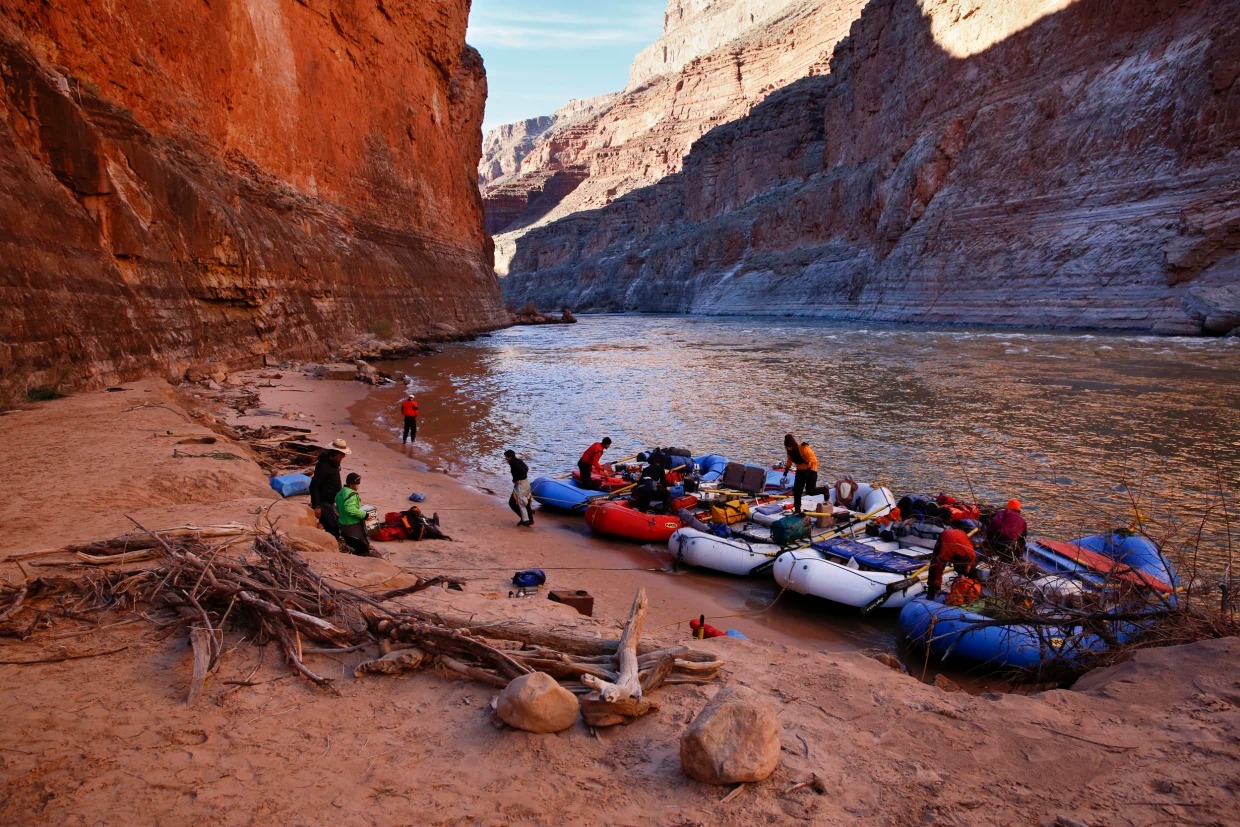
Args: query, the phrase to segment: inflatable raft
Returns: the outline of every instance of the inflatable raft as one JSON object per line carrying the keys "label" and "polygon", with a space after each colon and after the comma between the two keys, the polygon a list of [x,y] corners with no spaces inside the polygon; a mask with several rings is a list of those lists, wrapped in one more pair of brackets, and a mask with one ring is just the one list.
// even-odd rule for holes
{"label": "inflatable raft", "polygon": [[739,537],[724,538],[688,527],[676,529],[668,540],[668,547],[677,563],[713,570],[740,576],[752,575],[769,568],[781,548],[775,544],[753,542]]}
{"label": "inflatable raft", "polygon": [[945,605],[941,599],[912,601],[901,610],[899,625],[905,635],[945,660],[974,661],[992,668],[1030,671],[1078,666],[1114,643],[1127,643],[1152,625],[1155,613],[1176,605],[1177,574],[1155,543],[1137,535],[1110,533],[1084,537],[1070,543],[1031,539],[1025,558],[1043,574],[1029,580],[1028,593],[1042,598],[1044,604],[1034,611],[1051,619],[1072,614],[1070,605],[1087,593],[1094,601],[1112,594],[1115,599],[1114,612],[1151,614],[1149,619],[1105,621],[1089,627],[1069,621],[1057,624],[1004,623],[969,609],[979,606],[954,607]]}
{"label": "inflatable raft", "polygon": [[585,520],[592,530],[608,535],[645,542],[666,542],[671,535],[683,525],[679,517],[675,515],[647,513],[634,508],[627,500],[599,501],[588,505],[585,512]]}
{"label": "inflatable raft", "polygon": [[581,489],[573,479],[554,479],[540,476],[531,483],[532,498],[542,506],[560,510],[582,512],[592,500],[605,495],[605,492]]}
{"label": "inflatable raft", "polygon": [[[899,543],[868,538],[838,537],[813,543],[809,548],[789,550],[778,556],[772,569],[776,582],[789,590],[857,608],[865,608],[884,597],[883,608],[899,608],[923,593],[930,555],[926,549],[902,547]],[[950,573],[943,578],[949,582],[955,575]]]}

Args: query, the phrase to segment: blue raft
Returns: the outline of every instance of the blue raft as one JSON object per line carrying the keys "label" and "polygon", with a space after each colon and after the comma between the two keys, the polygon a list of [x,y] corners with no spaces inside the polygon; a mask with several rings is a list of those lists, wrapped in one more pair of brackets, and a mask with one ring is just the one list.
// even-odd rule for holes
{"label": "blue raft", "polygon": [[702,482],[717,482],[722,476],[729,462],[726,456],[712,454],[692,458],[699,473]]}
{"label": "blue raft", "polygon": [[[1169,595],[1153,588],[1144,590],[1140,603],[1116,607],[1115,612],[1151,614],[1149,619],[1100,622],[1100,626],[997,623],[994,618],[942,603],[942,596],[933,602],[922,597],[909,602],[900,612],[899,629],[912,641],[927,648],[943,660],[968,660],[991,668],[1030,671],[1079,666],[1111,645],[1127,643],[1152,626],[1155,613],[1175,606],[1178,579],[1174,568],[1153,542],[1137,535],[1113,533],[1087,536],[1073,541],[1074,545],[1124,564],[1124,570],[1149,577],[1151,582],[1170,584],[1173,590]],[[1096,570],[1031,540],[1027,559],[1046,575],[1067,579],[1092,592],[1109,587],[1105,577]]]}
{"label": "blue raft", "polygon": [[604,491],[582,489],[577,485],[577,481],[571,478],[559,479],[540,477],[531,482],[531,490],[534,500],[546,507],[567,511],[583,512],[591,500],[597,497],[607,495]]}

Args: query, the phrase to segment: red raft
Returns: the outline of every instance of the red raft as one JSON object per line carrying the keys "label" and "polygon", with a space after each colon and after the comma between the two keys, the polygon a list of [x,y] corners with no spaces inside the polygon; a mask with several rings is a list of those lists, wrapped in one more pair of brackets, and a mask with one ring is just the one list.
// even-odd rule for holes
{"label": "red raft", "polygon": [[646,513],[638,510],[625,501],[602,501],[590,505],[585,511],[585,520],[591,529],[600,533],[645,542],[654,542],[665,543],[677,529],[681,528],[683,523],[676,515]]}

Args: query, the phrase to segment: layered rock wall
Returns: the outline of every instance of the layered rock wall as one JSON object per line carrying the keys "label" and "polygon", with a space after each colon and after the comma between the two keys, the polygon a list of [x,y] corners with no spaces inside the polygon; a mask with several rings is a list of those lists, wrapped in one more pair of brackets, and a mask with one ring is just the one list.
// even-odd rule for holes
{"label": "layered rock wall", "polygon": [[[523,159],[518,175],[487,181],[483,191],[489,213],[494,206],[503,211],[521,190],[542,190],[550,172],[572,169],[585,177],[558,202],[541,201],[540,210],[528,210],[507,226],[492,222],[496,237],[496,270],[505,273],[512,249],[526,231],[575,212],[601,207],[630,192],[679,171],[692,142],[719,125],[741,117],[774,90],[804,76],[825,71],[836,41],[844,37],[866,0],[766,0],[670,0],[665,37],[682,45],[665,66],[678,68],[650,78],[642,71],[637,72],[646,79],[591,111],[541,133]],[[485,175],[492,167],[485,158],[481,168]]]}
{"label": "layered rock wall", "polygon": [[695,144],[680,173],[605,207],[536,229],[521,239],[503,288],[509,301],[575,309],[784,314],[846,319],[1120,329],[1170,333],[1221,333],[1240,326],[1240,8],[1240,2],[1156,0],[1127,8],[1122,15],[1106,0],[1023,2],[873,0],[833,56],[829,75],[806,78],[769,97],[745,119],[720,127]]}
{"label": "layered rock wall", "polygon": [[381,3],[269,0],[39,3],[5,3],[0,23],[0,381],[10,393],[33,384],[91,385],[153,372],[176,375],[191,363],[214,360],[233,366],[259,363],[264,355],[314,357],[379,324],[410,337],[470,332],[504,324],[476,182],[486,78],[479,55],[463,44],[469,1]]}

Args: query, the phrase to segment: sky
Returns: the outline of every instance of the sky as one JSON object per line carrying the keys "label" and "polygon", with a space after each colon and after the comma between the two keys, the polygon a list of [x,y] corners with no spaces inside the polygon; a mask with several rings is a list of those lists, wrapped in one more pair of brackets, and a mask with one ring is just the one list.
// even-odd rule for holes
{"label": "sky", "polygon": [[485,132],[499,125],[550,113],[569,101],[622,90],[628,81],[628,68],[635,55],[661,35],[666,0],[473,0],[466,40],[482,54],[485,64],[489,91],[483,127]]}

